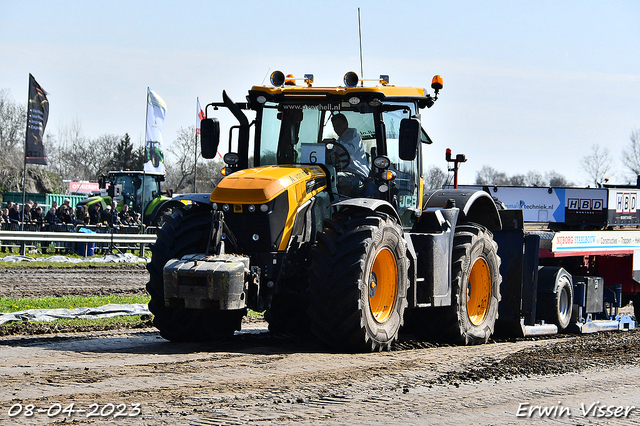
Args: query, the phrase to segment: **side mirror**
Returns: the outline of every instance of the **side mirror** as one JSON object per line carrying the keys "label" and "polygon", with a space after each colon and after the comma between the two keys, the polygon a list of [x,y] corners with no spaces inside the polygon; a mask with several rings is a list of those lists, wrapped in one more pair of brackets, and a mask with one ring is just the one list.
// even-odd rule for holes
{"label": "side mirror", "polygon": [[399,135],[399,156],[402,160],[411,161],[415,160],[417,153],[417,148],[421,135],[421,127],[419,121],[415,119],[405,119],[401,119]]}
{"label": "side mirror", "polygon": [[108,188],[107,192],[110,197],[114,198],[122,195],[122,185],[120,184],[115,184],[117,185],[112,185]]}
{"label": "side mirror", "polygon": [[206,118],[201,121],[201,129],[200,133],[201,143],[201,152],[204,159],[211,159],[215,158],[220,140],[220,126],[218,120],[214,118]]}

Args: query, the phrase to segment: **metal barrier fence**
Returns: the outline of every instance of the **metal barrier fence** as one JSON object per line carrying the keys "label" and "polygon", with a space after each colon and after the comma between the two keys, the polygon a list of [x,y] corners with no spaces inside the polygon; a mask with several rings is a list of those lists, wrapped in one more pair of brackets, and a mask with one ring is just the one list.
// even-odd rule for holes
{"label": "metal barrier fence", "polygon": [[153,244],[156,239],[156,227],[145,227],[144,233],[140,233],[141,229],[137,226],[114,226],[76,225],[62,224],[52,225],[44,224],[39,231],[36,223],[24,223],[24,231],[20,230],[21,224],[15,223],[3,223],[0,232],[0,245],[2,252],[18,247],[21,254],[25,254],[28,249],[37,249],[44,253],[75,252],[84,256],[91,255],[97,250],[103,253],[123,252],[127,250],[140,250],[140,256],[144,255],[145,245]]}

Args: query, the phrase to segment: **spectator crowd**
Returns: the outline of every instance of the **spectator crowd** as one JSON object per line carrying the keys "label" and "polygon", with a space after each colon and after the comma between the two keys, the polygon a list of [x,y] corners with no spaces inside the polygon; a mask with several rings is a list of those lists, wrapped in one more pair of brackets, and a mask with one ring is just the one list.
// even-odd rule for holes
{"label": "spectator crowd", "polygon": [[3,230],[18,230],[24,224],[24,230],[49,231],[62,230],[67,227],[59,225],[88,225],[113,227],[118,226],[141,226],[140,213],[136,212],[131,212],[128,205],[124,204],[122,210],[118,211],[114,201],[103,210],[100,202],[95,202],[89,206],[83,205],[77,205],[74,209],[70,204],[70,198],[65,198],[63,204],[58,206],[54,200],[51,206],[45,213],[37,201],[28,200],[22,209],[20,205],[11,201],[7,201],[0,217],[0,224]]}

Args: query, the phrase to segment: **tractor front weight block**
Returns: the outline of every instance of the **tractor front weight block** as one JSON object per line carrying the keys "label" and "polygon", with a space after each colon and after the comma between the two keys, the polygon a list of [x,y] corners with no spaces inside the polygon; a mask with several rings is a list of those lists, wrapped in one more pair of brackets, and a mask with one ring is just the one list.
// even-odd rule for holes
{"label": "tractor front weight block", "polygon": [[178,259],[171,259],[163,266],[165,303],[169,307],[181,307],[191,309],[207,309],[234,310],[246,308],[247,294],[251,275],[248,257],[228,254],[218,255],[191,254]]}

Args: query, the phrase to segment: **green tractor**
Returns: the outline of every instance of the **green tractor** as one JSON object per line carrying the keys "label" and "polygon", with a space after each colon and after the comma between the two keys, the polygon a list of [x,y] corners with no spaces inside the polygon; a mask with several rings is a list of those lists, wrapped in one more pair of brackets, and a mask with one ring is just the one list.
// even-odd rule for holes
{"label": "green tractor", "polygon": [[100,185],[101,191],[100,195],[92,196],[78,203],[78,205],[86,206],[88,211],[96,203],[100,203],[103,210],[114,201],[118,204],[116,209],[121,210],[124,204],[128,204],[131,212],[139,212],[144,209],[143,223],[148,226],[161,226],[165,215],[170,215],[176,207],[185,207],[185,204],[172,196],[171,191],[162,192],[160,183],[165,180],[163,174],[156,172],[128,171],[110,171],[107,176],[100,177]]}
{"label": "green tractor", "polygon": [[159,167],[160,163],[164,163],[164,155],[162,150],[160,146],[161,145],[159,141],[147,141],[145,151],[145,163],[151,162],[154,168]]}

